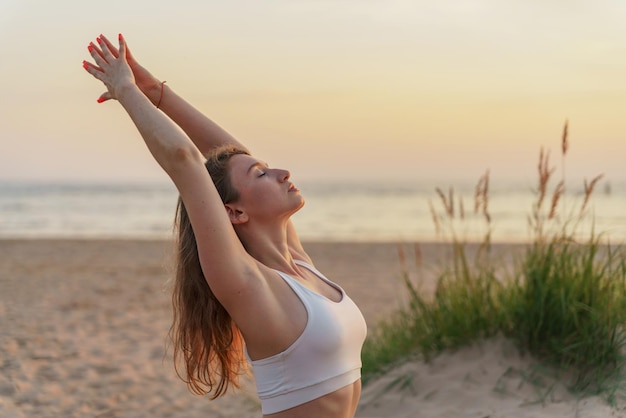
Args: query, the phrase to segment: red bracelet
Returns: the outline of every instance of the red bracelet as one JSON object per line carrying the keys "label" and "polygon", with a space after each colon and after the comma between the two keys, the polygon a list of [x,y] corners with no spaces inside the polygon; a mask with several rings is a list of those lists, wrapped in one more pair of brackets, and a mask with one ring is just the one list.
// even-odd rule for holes
{"label": "red bracelet", "polygon": [[156,107],[158,109],[162,101],[163,97],[164,89],[164,85],[166,82],[167,81],[162,81],[161,84],[160,96],[157,104]]}

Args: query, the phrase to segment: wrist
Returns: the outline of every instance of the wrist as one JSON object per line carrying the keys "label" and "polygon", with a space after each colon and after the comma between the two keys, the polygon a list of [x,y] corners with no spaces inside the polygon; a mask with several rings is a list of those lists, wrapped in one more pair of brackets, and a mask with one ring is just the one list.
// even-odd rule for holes
{"label": "wrist", "polygon": [[165,85],[166,81],[162,81],[160,84],[160,95],[158,101],[155,106],[156,106],[157,109],[159,109],[162,103],[164,94]]}
{"label": "wrist", "polygon": [[154,79],[149,85],[141,87],[142,92],[146,95],[149,100],[156,106],[162,98],[163,82],[159,81],[158,79]]}
{"label": "wrist", "polygon": [[142,93],[138,86],[133,83],[126,83],[118,86],[115,90],[115,98],[121,103],[125,101],[128,97],[138,93]]}

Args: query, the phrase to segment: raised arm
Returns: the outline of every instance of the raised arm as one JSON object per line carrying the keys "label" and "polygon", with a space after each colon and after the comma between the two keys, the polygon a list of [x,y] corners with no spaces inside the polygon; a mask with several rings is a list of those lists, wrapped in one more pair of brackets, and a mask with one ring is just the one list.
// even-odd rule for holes
{"label": "raised arm", "polygon": [[[158,107],[162,111],[183,130],[205,157],[213,149],[222,145],[232,144],[240,148],[247,149],[239,141],[184,99],[166,84],[151,74],[146,68],[139,64],[124,41],[125,47],[125,56],[135,78],[136,84],[153,105]],[[287,234],[288,244],[293,255],[298,258],[312,263],[310,259],[304,250],[292,221],[290,220],[288,226]],[[105,36],[100,35],[101,40],[115,58],[119,56],[118,50]],[[101,95],[98,101],[102,102],[112,98],[111,93],[107,91]]]}
{"label": "raised arm", "polygon": [[111,50],[102,42],[99,47],[93,43],[88,46],[96,65],[84,61],[83,65],[90,74],[105,84],[110,98],[117,99],[130,116],[140,133],[152,155],[176,185],[189,215],[197,241],[203,269],[213,291],[220,300],[226,300],[246,285],[245,280],[254,276],[249,273],[257,271],[257,263],[247,253],[236,235],[225,210],[224,206],[204,165],[204,159],[196,147],[190,140],[170,119],[157,109],[137,86],[132,72],[125,58],[125,43],[120,34],[120,53],[118,57],[114,57]]}
{"label": "raised arm", "polygon": [[[240,148],[245,148],[242,144],[226,131],[180,96],[167,84],[154,76],[136,60],[126,45],[126,58],[135,78],[137,85],[150,101],[172,119],[188,136],[205,157],[213,148],[223,145],[235,145]],[[100,34],[100,38],[114,56],[118,57],[118,49],[105,37]],[[110,93],[106,92],[100,97],[99,102],[105,101],[111,98]]]}

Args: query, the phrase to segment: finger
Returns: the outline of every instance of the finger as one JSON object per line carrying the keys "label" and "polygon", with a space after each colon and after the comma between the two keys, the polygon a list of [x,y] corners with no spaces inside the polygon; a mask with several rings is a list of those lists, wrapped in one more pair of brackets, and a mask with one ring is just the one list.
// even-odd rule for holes
{"label": "finger", "polygon": [[90,68],[97,71],[102,72],[104,71],[99,67],[87,61],[83,60],[83,66],[85,70],[89,71]]}
{"label": "finger", "polygon": [[136,65],[136,61],[125,39],[122,34],[118,34],[118,39],[123,42],[126,53],[125,52],[126,61],[129,63],[135,63]]}
{"label": "finger", "polygon": [[[105,59],[100,47],[95,44],[92,42],[90,42],[90,44],[92,48],[95,52],[99,54],[102,59]],[[100,43],[99,38],[96,38],[98,42],[98,44]],[[90,51],[91,53],[91,50]]]}
{"label": "finger", "polygon": [[99,37],[98,36],[97,40],[99,47],[102,48],[102,52],[104,59],[108,62],[109,62],[115,59],[111,51],[104,41]]}
{"label": "finger", "polygon": [[119,44],[119,52],[121,57],[126,61],[127,48],[125,40],[122,35],[121,32],[118,36]]}
{"label": "finger", "polygon": [[83,61],[83,68],[90,74],[94,76],[98,73],[103,73],[105,72],[101,69],[103,68],[98,67],[87,61]]}
{"label": "finger", "polygon": [[87,48],[90,54],[94,60],[97,66],[101,68],[104,67],[102,66],[108,63],[108,62],[105,58],[103,52],[92,42],[90,42]]}
{"label": "finger", "polygon": [[110,51],[111,51],[111,54],[116,58],[118,58],[119,55],[118,50],[105,36],[101,34],[99,37]]}
{"label": "finger", "polygon": [[98,103],[102,103],[111,99],[112,99],[111,95],[108,91],[100,95],[100,96],[97,100]]}

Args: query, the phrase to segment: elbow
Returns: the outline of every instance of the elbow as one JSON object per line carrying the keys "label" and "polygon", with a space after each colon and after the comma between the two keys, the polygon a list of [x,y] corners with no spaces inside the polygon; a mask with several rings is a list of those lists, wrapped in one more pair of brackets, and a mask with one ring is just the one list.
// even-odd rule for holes
{"label": "elbow", "polygon": [[204,164],[203,158],[198,149],[193,146],[182,145],[184,146],[177,146],[170,150],[169,157],[163,167],[168,173],[173,173],[181,170],[190,165],[200,164]]}
{"label": "elbow", "polygon": [[201,155],[197,148],[189,143],[184,145],[174,147],[171,151],[171,160],[175,162],[180,162],[185,163],[191,161],[201,161]]}

